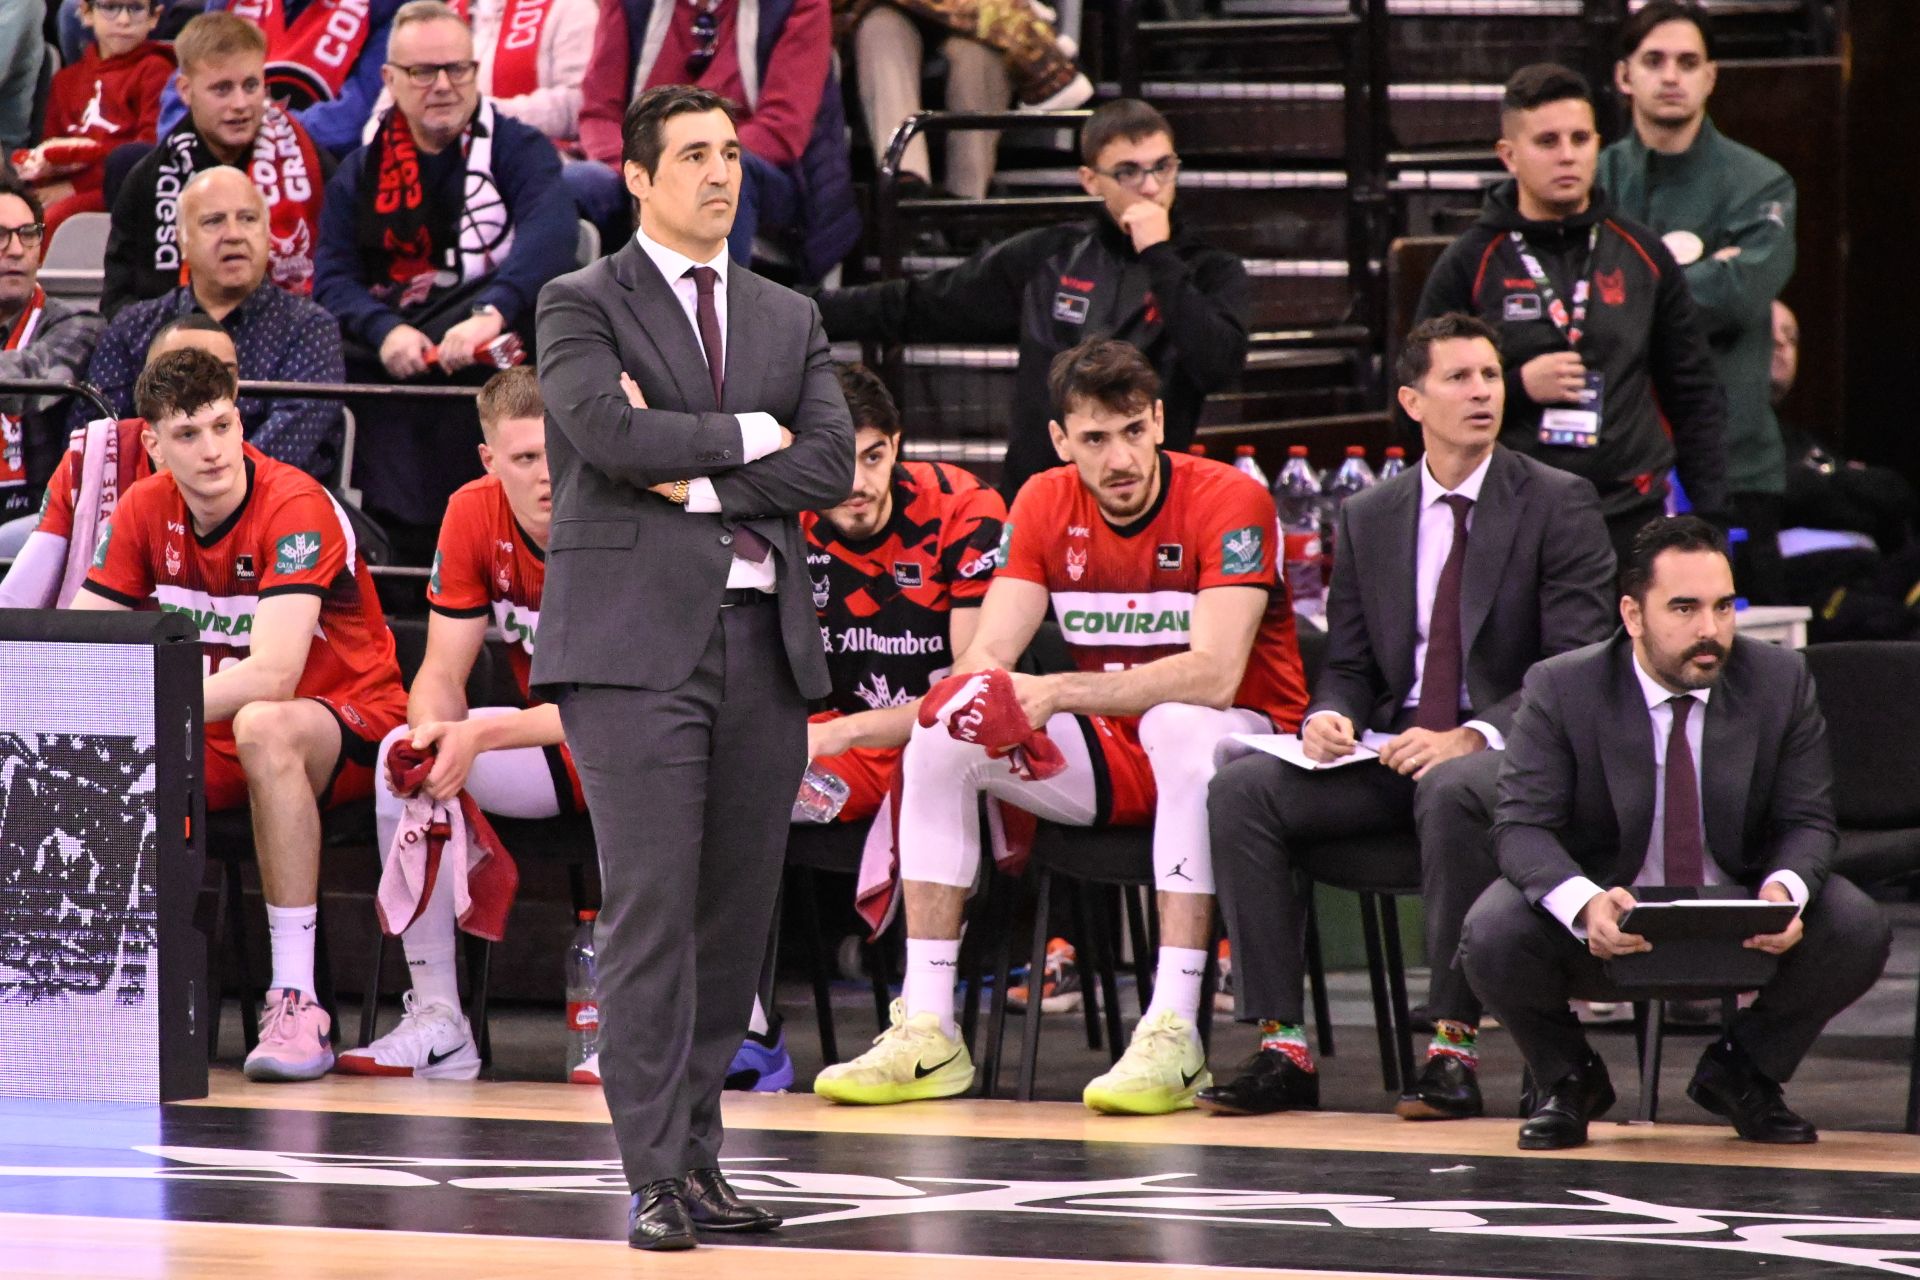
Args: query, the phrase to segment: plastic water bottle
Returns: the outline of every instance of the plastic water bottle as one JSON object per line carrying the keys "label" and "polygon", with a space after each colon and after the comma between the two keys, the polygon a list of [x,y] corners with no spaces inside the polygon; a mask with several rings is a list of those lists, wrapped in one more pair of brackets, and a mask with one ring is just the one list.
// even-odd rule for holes
{"label": "plastic water bottle", "polygon": [[1321,486],[1307,456],[1307,446],[1299,445],[1289,447],[1288,459],[1272,489],[1283,536],[1283,566],[1296,613],[1317,616],[1324,608],[1323,552],[1319,521]]}
{"label": "plastic water bottle", "polygon": [[1192,443],[1187,448],[1187,453],[1193,456],[1204,458],[1208,456],[1208,450],[1206,445],[1202,443]]}
{"label": "plastic water bottle", "polygon": [[790,822],[824,824],[833,822],[848,798],[850,791],[847,783],[837,775],[821,768],[809,761],[802,779],[791,811]]}
{"label": "plastic water bottle", "polygon": [[1256,460],[1254,446],[1245,444],[1236,447],[1234,467],[1260,484],[1263,489],[1270,488],[1270,482]]}
{"label": "plastic water bottle", "polygon": [[597,913],[589,909],[578,912],[578,923],[566,959],[566,1064],[568,1076],[583,1062],[598,1051],[599,1015],[597,999],[597,971],[594,932]]}
{"label": "plastic water bottle", "polygon": [[1349,497],[1377,483],[1377,478],[1366,460],[1364,446],[1353,445],[1346,448],[1346,457],[1336,473],[1327,482],[1324,489],[1323,518],[1323,536],[1331,538],[1337,526],[1339,511]]}
{"label": "plastic water bottle", "polygon": [[1385,459],[1378,477],[1379,482],[1384,482],[1404,472],[1407,466],[1404,447],[1390,446],[1385,449]]}

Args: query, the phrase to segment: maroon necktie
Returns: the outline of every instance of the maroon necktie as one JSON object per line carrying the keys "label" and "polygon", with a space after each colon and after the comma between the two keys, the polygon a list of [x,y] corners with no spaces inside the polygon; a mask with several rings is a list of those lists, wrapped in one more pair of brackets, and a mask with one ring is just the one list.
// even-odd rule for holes
{"label": "maroon necktie", "polygon": [[1428,626],[1428,641],[1418,703],[1415,710],[1415,727],[1435,731],[1447,731],[1458,727],[1462,664],[1461,590],[1468,536],[1468,515],[1474,501],[1460,494],[1448,494],[1439,499],[1450,507],[1454,518],[1454,538],[1440,574]]}
{"label": "maroon necktie", "polygon": [[[721,404],[724,385],[724,350],[714,293],[719,277],[716,269],[696,264],[687,273],[695,282],[697,294],[696,319],[708,367],[717,410]],[[765,561],[772,547],[763,537],[743,526],[735,526],[733,532],[735,553],[741,558],[756,564]]]}
{"label": "maroon necktie", "polygon": [[1691,695],[1678,695],[1667,700],[1672,713],[1665,763],[1662,845],[1666,883],[1675,886],[1698,886],[1704,884],[1704,855],[1696,768],[1686,730],[1688,714],[1698,703]]}

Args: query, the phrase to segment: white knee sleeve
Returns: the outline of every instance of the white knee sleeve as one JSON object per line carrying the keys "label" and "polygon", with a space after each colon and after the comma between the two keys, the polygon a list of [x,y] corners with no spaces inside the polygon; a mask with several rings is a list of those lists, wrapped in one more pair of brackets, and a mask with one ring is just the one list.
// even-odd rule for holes
{"label": "white knee sleeve", "polygon": [[1214,748],[1222,738],[1234,732],[1261,733],[1272,731],[1266,716],[1240,708],[1217,709],[1190,704],[1166,703],[1152,708],[1141,717],[1138,735],[1152,767],[1157,794],[1153,845],[1157,889],[1167,892],[1211,895],[1215,890],[1208,829],[1207,793],[1214,771]]}

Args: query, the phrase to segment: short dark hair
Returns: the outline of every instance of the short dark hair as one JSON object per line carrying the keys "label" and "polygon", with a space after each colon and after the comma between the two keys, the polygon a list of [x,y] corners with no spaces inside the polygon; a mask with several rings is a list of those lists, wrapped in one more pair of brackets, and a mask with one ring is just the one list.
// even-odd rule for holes
{"label": "short dark hair", "polygon": [[184,349],[168,353],[147,365],[136,382],[134,395],[136,412],[151,425],[172,414],[192,414],[220,400],[236,400],[237,384],[233,371],[213,356],[199,349]]}
{"label": "short dark hair", "polygon": [[1171,140],[1174,136],[1172,126],[1158,110],[1142,100],[1122,98],[1102,105],[1093,112],[1083,127],[1081,135],[1081,151],[1083,163],[1092,168],[1102,151],[1116,139],[1136,141],[1164,132]]}
{"label": "short dark hair", "polygon": [[1521,67],[1510,76],[1504,87],[1501,105],[1502,119],[1514,112],[1533,110],[1554,102],[1569,100],[1583,101],[1592,107],[1593,97],[1588,81],[1579,73],[1562,65],[1551,63],[1537,63]]}
{"label": "short dark hair", "polygon": [[1396,385],[1416,388],[1431,369],[1431,350],[1434,344],[1444,341],[1480,338],[1492,343],[1498,355],[1498,339],[1494,330],[1484,321],[1475,316],[1455,312],[1433,316],[1417,324],[1406,337],[1398,353],[1395,368]]}
{"label": "short dark hair", "polygon": [[33,222],[37,224],[45,224],[45,212],[44,205],[38,194],[28,185],[20,180],[10,168],[0,172],[0,196],[13,196],[21,200],[28,206]]}
{"label": "short dark hair", "polygon": [[902,432],[902,421],[895,402],[883,380],[869,367],[859,362],[836,363],[835,369],[856,430],[863,427],[871,427],[890,437],[897,437]]}
{"label": "short dark hair", "polygon": [[1715,47],[1711,21],[1703,6],[1690,0],[1650,0],[1642,8],[1628,18],[1622,27],[1620,46],[1622,60],[1630,59],[1656,27],[1672,21],[1682,21],[1692,23],[1700,33],[1707,59],[1714,60]]}
{"label": "short dark hair", "polygon": [[1049,387],[1055,416],[1063,423],[1070,409],[1079,404],[1093,404],[1114,413],[1138,412],[1151,405],[1160,393],[1160,378],[1151,363],[1133,344],[1116,339],[1099,338],[1088,340],[1055,356],[1049,371]]}
{"label": "short dark hair", "polygon": [[1658,556],[1668,551],[1711,551],[1731,559],[1725,535],[1715,526],[1695,515],[1658,516],[1641,527],[1633,536],[1626,560],[1620,571],[1620,590],[1643,605],[1652,580],[1654,563]]}
{"label": "short dark hair", "polygon": [[225,334],[229,333],[221,323],[203,312],[196,311],[168,320],[157,329],[147,345],[148,360],[152,359],[151,353],[167,338],[178,332],[212,332]]}
{"label": "short dark hair", "polygon": [[627,106],[622,123],[622,163],[636,162],[651,176],[655,174],[664,148],[664,125],[668,119],[681,114],[721,111],[737,124],[735,104],[719,94],[693,85],[661,85],[644,91]]}

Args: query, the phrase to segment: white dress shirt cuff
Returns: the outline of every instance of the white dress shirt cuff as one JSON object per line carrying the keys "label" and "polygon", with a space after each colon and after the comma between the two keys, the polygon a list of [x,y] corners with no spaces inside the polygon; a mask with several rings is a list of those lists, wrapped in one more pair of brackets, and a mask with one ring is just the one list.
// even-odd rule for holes
{"label": "white dress shirt cuff", "polygon": [[1577,938],[1585,940],[1588,932],[1579,923],[1580,914],[1587,902],[1605,891],[1588,877],[1576,875],[1563,882],[1544,896],[1540,904]]}
{"label": "white dress shirt cuff", "polygon": [[780,425],[772,415],[762,412],[751,412],[735,415],[741,430],[744,459],[747,463],[754,461],[778,451],[780,447]]}
{"label": "white dress shirt cuff", "polygon": [[713,514],[719,514],[722,509],[713,484],[709,478],[701,477],[689,482],[685,510],[689,512]]}
{"label": "white dress shirt cuff", "polygon": [[1488,749],[1496,751],[1504,750],[1504,736],[1489,723],[1478,719],[1465,722],[1462,727],[1472,729],[1480,733],[1486,743]]}
{"label": "white dress shirt cuff", "polygon": [[1795,905],[1804,909],[1808,902],[1810,896],[1808,888],[1803,878],[1797,873],[1790,870],[1780,870],[1769,875],[1763,883],[1762,888],[1769,884],[1777,883],[1784,887]]}

